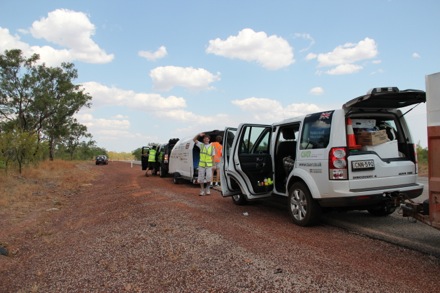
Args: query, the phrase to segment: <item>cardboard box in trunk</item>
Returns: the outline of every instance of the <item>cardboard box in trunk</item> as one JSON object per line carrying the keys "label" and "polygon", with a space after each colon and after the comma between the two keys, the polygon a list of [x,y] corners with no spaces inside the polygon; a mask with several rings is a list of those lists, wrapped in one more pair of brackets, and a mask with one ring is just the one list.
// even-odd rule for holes
{"label": "cardboard box in trunk", "polygon": [[381,158],[395,158],[399,157],[398,144],[397,140],[392,140],[394,141],[388,141],[384,143],[375,146],[365,145],[362,148],[362,150],[367,151],[373,151],[377,153]]}
{"label": "cardboard box in trunk", "polygon": [[357,144],[362,145],[368,145],[372,146],[384,143],[388,141],[389,141],[386,131],[387,130],[379,130],[377,131],[369,132],[365,131],[361,132],[356,135],[356,140]]}

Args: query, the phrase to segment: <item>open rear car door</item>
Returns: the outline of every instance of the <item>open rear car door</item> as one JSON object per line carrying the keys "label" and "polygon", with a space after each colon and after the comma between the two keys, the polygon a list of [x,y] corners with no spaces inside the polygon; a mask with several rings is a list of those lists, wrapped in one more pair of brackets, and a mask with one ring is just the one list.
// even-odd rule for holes
{"label": "open rear car door", "polygon": [[248,200],[270,196],[273,187],[270,183],[265,185],[264,182],[272,182],[273,170],[272,158],[270,153],[272,129],[270,125],[241,124],[238,129],[226,127],[223,140],[223,153],[221,173],[222,196],[229,196],[239,194],[244,194]]}

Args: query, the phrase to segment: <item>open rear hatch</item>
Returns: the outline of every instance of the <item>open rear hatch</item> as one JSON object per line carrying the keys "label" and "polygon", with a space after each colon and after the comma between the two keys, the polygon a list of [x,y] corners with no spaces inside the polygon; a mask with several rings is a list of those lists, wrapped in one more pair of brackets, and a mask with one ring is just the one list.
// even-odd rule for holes
{"label": "open rear hatch", "polygon": [[375,88],[371,90],[365,95],[355,98],[345,103],[343,106],[344,109],[358,108],[371,109],[396,109],[406,107],[414,104],[425,103],[426,101],[426,92],[419,90],[414,90],[410,89],[401,91],[396,87],[382,87],[380,88]]}
{"label": "open rear hatch", "polygon": [[[402,108],[426,102],[426,92],[418,90],[405,90],[401,91],[396,87],[388,87],[384,88],[374,88],[364,95],[351,100],[344,104],[343,108],[355,114],[351,116],[357,143],[362,147],[349,157],[350,190],[370,190],[388,188],[398,188],[414,184],[416,180],[416,169],[414,160],[411,154],[415,149],[411,146],[404,143],[408,140],[403,136],[406,131],[398,119],[394,118],[393,111],[382,111]],[[392,129],[390,133],[388,127]],[[361,125],[357,128],[356,124]]]}

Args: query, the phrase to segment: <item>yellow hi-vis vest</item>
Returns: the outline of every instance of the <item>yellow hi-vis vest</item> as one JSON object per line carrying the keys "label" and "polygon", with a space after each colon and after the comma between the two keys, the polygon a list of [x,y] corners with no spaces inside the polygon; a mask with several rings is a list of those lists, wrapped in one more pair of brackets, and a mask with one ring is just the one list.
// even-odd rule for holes
{"label": "yellow hi-vis vest", "polygon": [[213,166],[212,151],[213,146],[211,145],[210,144],[207,148],[205,145],[206,144],[202,144],[200,148],[200,155],[199,166],[202,167],[211,167]]}
{"label": "yellow hi-vis vest", "polygon": [[156,162],[156,150],[152,149],[150,150],[149,151],[148,162]]}

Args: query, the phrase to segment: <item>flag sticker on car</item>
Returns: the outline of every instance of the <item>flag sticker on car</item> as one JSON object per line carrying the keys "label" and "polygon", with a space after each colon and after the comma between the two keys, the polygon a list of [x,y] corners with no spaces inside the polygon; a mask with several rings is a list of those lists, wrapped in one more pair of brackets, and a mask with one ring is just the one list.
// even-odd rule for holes
{"label": "flag sticker on car", "polygon": [[375,168],[374,160],[360,160],[356,161],[352,161],[352,169],[353,171],[368,170],[374,170]]}

